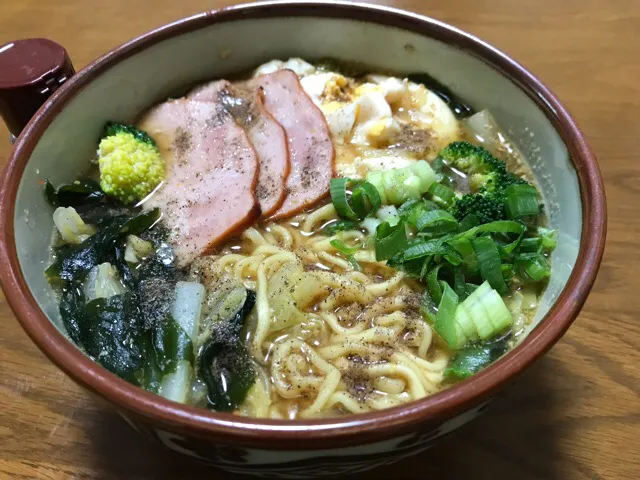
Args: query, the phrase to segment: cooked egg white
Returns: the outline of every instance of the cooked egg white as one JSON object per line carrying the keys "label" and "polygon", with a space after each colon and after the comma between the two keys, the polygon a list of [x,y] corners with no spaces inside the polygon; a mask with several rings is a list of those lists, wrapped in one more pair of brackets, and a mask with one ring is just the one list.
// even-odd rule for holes
{"label": "cooked egg white", "polygon": [[336,171],[339,176],[364,177],[369,171],[393,168],[402,168],[420,159],[432,160],[443,147],[461,137],[460,127],[453,113],[445,102],[422,85],[397,77],[381,75],[368,75],[362,80],[351,79],[337,72],[318,70],[312,65],[297,57],[285,61],[274,60],[259,67],[254,75],[266,74],[284,68],[291,69],[299,76],[303,89],[324,114],[336,147]]}

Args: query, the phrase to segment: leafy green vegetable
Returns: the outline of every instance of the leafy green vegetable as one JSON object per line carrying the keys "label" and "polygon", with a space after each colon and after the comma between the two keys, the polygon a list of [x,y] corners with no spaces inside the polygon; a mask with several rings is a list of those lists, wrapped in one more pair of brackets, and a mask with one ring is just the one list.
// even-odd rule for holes
{"label": "leafy green vegetable", "polygon": [[51,266],[44,272],[51,284],[74,280],[83,280],[84,276],[95,266],[107,260],[116,247],[118,239],[123,235],[128,233],[139,234],[151,227],[160,217],[160,209],[155,209],[130,217],[123,216],[105,219],[98,227],[98,231],[79,245],[65,245],[54,251],[55,259]]}
{"label": "leafy green vegetable", "polygon": [[465,379],[475,374],[495,361],[507,351],[507,345],[506,338],[500,341],[486,345],[471,345],[458,352],[450,362],[444,372],[445,379],[452,381],[457,381]]}
{"label": "leafy green vegetable", "polygon": [[404,222],[400,222],[394,226],[391,226],[388,222],[384,222],[377,227],[375,241],[375,249],[376,259],[379,261],[389,259],[406,248],[408,244]]}
{"label": "leafy green vegetable", "polygon": [[193,346],[188,334],[184,330],[175,320],[170,314],[152,330],[152,340],[157,364],[165,375],[175,370],[178,361],[185,360],[192,364],[194,363],[194,357]]}
{"label": "leafy green vegetable", "polygon": [[88,180],[76,181],[70,184],[62,185],[56,188],[46,179],[44,188],[46,197],[48,201],[52,206],[73,207],[84,206],[88,204],[92,204],[99,203],[105,200],[106,196],[100,188],[99,184],[92,180]]}
{"label": "leafy green vegetable", "polygon": [[100,364],[120,377],[138,385],[138,379],[136,375],[143,367],[145,354],[144,347],[140,340],[142,332],[142,326],[136,313],[135,297],[129,293],[106,298],[100,298],[86,303],[81,288],[68,288],[61,296],[60,311],[64,325],[71,339],[75,342]]}
{"label": "leafy green vegetable", "polygon": [[256,296],[254,292],[247,290],[247,297],[243,305],[231,319],[218,322],[214,324],[211,335],[201,350],[198,361],[198,370],[207,387],[209,404],[212,409],[219,411],[231,411],[238,407],[244,400],[247,393],[256,380],[250,355],[240,335],[247,316],[254,307]]}

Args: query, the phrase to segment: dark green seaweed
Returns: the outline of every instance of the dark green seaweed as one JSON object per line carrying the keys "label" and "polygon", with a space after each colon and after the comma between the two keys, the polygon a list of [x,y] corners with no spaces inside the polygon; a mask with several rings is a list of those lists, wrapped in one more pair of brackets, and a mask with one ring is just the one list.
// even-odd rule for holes
{"label": "dark green seaweed", "polygon": [[238,407],[244,400],[249,390],[256,380],[250,354],[240,335],[245,322],[246,318],[255,305],[256,296],[254,292],[248,290],[246,299],[243,305],[233,317],[216,323],[208,340],[201,350],[198,363],[199,374],[207,386],[209,407],[218,411],[231,411]]}

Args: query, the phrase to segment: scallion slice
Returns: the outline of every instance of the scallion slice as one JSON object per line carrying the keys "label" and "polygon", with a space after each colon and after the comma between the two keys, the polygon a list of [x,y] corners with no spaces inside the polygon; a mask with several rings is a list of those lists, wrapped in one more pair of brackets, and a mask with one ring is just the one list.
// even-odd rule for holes
{"label": "scallion slice", "polygon": [[522,240],[518,248],[518,251],[524,253],[539,253],[543,247],[542,238],[538,237],[533,238],[526,238]]}
{"label": "scallion slice", "polygon": [[437,202],[438,200],[447,207],[449,207],[455,199],[456,196],[454,191],[450,188],[440,183],[433,182],[427,192],[432,195]]}
{"label": "scallion slice", "polygon": [[345,218],[352,220],[357,220],[358,216],[349,204],[347,193],[347,186],[350,180],[349,178],[332,178],[330,182],[330,195],[335,209],[339,216]]}
{"label": "scallion slice", "polygon": [[345,255],[352,255],[356,252],[362,247],[358,246],[349,247],[345,243],[338,239],[334,239],[330,241],[330,244],[340,252],[344,254]]}
{"label": "scallion slice", "polygon": [[404,222],[401,222],[392,227],[388,222],[384,222],[377,227],[376,232],[375,248],[376,258],[378,261],[387,260],[391,258],[398,253],[404,250],[408,245]]}
{"label": "scallion slice", "polygon": [[453,269],[454,285],[454,289],[459,298],[460,301],[464,301],[466,299],[467,295],[465,280],[465,277],[461,266],[454,266]]}
{"label": "scallion slice", "polygon": [[551,268],[543,255],[538,253],[524,253],[517,256],[514,263],[516,270],[521,278],[526,282],[530,282],[535,283],[544,280],[550,276],[551,272]]}
{"label": "scallion slice", "polygon": [[454,238],[454,240],[460,238],[470,238],[483,233],[494,233],[517,234],[519,235],[526,230],[526,226],[519,222],[510,220],[500,220],[476,226],[468,230],[458,234]]}
{"label": "scallion slice", "polygon": [[433,240],[421,242],[415,242],[404,251],[403,256],[404,260],[407,261],[428,256],[437,255],[443,255],[451,253],[452,249],[450,248],[439,239],[437,240]]}
{"label": "scallion slice", "polygon": [[467,339],[458,323],[455,320],[455,315],[459,300],[455,291],[443,280],[440,284],[442,288],[442,296],[438,306],[434,328],[447,344],[451,348],[456,349],[460,348],[467,343]]}
{"label": "scallion slice", "polygon": [[551,251],[555,249],[557,245],[557,231],[555,230],[542,227],[538,227],[537,232],[541,239],[543,248],[548,251]]}
{"label": "scallion slice", "polygon": [[513,219],[538,215],[540,208],[538,201],[538,196],[536,188],[531,185],[525,184],[518,184],[507,187],[504,192],[505,196],[505,211],[508,218]]}
{"label": "scallion slice", "polygon": [[339,220],[327,224],[323,227],[321,231],[323,235],[331,236],[340,231],[354,230],[358,230],[358,223],[353,221],[343,220]]}
{"label": "scallion slice", "polygon": [[426,277],[427,288],[431,297],[435,303],[439,303],[441,299],[442,295],[442,288],[440,285],[438,278],[439,272],[443,265],[444,264],[439,264],[429,271]]}
{"label": "scallion slice", "polygon": [[375,186],[368,182],[364,182],[360,184],[353,190],[351,198],[351,205],[352,209],[358,216],[361,219],[367,216],[370,212],[378,210],[381,205],[381,198]]}
{"label": "scallion slice", "polygon": [[416,227],[421,232],[429,233],[430,235],[439,236],[443,235],[452,231],[457,230],[458,226],[458,222],[450,213],[443,210],[434,210],[423,213],[418,219]]}
{"label": "scallion slice", "polygon": [[473,247],[476,254],[480,272],[483,279],[489,282],[490,286],[502,295],[507,293],[508,291],[501,269],[501,258],[497,247],[493,239],[489,236],[481,236],[472,240]]}

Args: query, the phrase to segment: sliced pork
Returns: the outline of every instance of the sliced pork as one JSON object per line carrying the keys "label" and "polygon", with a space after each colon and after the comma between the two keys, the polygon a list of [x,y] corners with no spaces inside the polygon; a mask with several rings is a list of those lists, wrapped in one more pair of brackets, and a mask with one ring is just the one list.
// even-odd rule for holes
{"label": "sliced pork", "polygon": [[262,217],[268,217],[276,211],[284,202],[286,195],[286,183],[290,169],[289,154],[286,135],[283,128],[264,107],[261,89],[247,89],[240,86],[233,86],[225,80],[221,80],[196,88],[188,97],[195,100],[220,102],[225,108],[245,130],[256,152],[259,163],[259,174],[256,193],[262,212]]}
{"label": "sliced pork", "polygon": [[288,217],[317,202],[328,194],[330,182],[334,172],[334,149],[326,122],[323,114],[303,90],[296,74],[290,70],[281,70],[254,78],[241,85],[257,90],[261,88],[264,93],[264,105],[269,113],[280,123],[286,132],[291,165],[291,169],[287,182],[287,195],[281,207],[272,215],[272,219]]}
{"label": "sliced pork", "polygon": [[238,125],[220,103],[181,99],[166,102],[154,108],[146,114],[139,124],[139,128],[149,133],[157,143],[167,164],[167,174],[165,182],[143,205],[147,209],[159,207],[163,214],[164,223],[170,230],[169,240],[173,247],[178,266],[184,267],[200,255],[210,253],[213,248],[236,233],[247,227],[261,215],[255,192],[258,175],[258,163],[256,153],[243,128]]}

